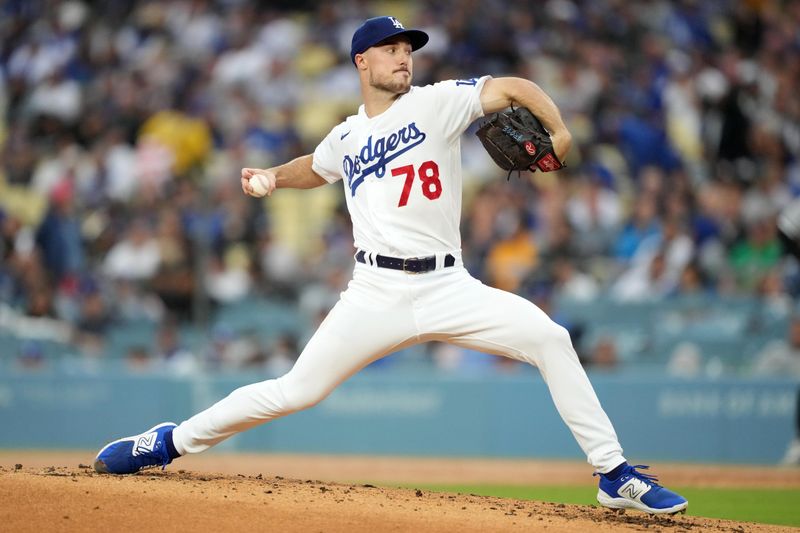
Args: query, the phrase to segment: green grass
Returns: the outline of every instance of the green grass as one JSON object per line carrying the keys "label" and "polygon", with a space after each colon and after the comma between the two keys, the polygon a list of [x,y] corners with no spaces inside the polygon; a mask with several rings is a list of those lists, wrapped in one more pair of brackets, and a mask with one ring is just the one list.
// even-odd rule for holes
{"label": "green grass", "polygon": [[[729,488],[695,488],[669,487],[689,499],[690,504],[687,514],[694,516],[793,526],[800,526],[800,489],[751,489]],[[596,505],[596,488],[589,486],[552,486],[458,485],[413,485],[413,487],[431,491],[462,493],[573,504]]]}

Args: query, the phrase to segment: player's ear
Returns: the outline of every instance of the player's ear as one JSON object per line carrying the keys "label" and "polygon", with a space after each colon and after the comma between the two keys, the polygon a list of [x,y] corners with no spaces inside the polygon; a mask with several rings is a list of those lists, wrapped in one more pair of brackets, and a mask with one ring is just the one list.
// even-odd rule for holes
{"label": "player's ear", "polygon": [[362,54],[356,54],[355,57],[355,61],[356,67],[360,70],[366,70],[367,68],[367,62],[366,57]]}

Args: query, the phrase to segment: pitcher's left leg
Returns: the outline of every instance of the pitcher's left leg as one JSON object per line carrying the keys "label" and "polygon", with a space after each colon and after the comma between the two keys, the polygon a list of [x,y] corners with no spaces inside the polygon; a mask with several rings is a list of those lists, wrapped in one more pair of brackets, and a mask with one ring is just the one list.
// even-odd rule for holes
{"label": "pitcher's left leg", "polygon": [[543,311],[529,301],[516,295],[486,286],[465,274],[455,283],[451,282],[426,304],[426,309],[433,316],[431,333],[446,332],[451,335],[440,340],[462,346],[527,362],[538,367],[546,383],[558,411],[587,457],[589,462],[598,472],[608,472],[625,461],[614,428],[602,407],[572,345],[569,335],[565,329],[551,320]]}
{"label": "pitcher's left leg", "polygon": [[657,484],[656,478],[642,471],[648,467],[643,465],[630,466],[625,460],[615,432],[594,391],[578,359],[566,330],[552,321],[547,315],[532,303],[516,295],[488,287],[466,275],[459,276],[454,272],[449,283],[437,283],[424,308],[433,327],[425,334],[463,346],[528,362],[538,367],[548,386],[556,408],[600,476],[597,499],[601,505],[613,508],[634,509],[650,513],[672,514],[685,511],[688,505],[687,499]]}

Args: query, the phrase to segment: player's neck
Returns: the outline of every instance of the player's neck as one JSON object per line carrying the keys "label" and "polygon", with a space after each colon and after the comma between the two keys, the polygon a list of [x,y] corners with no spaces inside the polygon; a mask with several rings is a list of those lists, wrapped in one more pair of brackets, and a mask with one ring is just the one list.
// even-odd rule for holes
{"label": "player's neck", "polygon": [[394,102],[403,95],[400,93],[393,93],[386,91],[377,89],[373,87],[366,87],[362,91],[365,113],[369,118],[373,118],[381,114],[391,107]]}

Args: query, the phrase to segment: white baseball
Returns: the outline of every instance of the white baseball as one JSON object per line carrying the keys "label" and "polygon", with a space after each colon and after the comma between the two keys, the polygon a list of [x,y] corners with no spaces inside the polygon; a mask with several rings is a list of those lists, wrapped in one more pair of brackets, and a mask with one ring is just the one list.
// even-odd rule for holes
{"label": "white baseball", "polygon": [[252,189],[252,195],[259,197],[263,197],[268,193],[270,184],[268,177],[262,174],[255,174],[250,178],[249,182]]}

